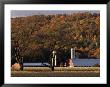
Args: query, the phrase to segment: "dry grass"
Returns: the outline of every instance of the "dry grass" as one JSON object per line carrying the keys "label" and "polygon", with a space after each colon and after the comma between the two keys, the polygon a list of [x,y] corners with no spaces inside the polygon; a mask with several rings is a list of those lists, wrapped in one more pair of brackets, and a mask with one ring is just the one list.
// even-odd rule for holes
{"label": "dry grass", "polygon": [[88,71],[90,72],[86,71],[73,71],[67,72],[69,71],[64,71],[58,72],[60,71],[55,71],[51,72],[53,71],[47,72],[34,72],[24,71],[16,72],[18,71],[13,71],[11,75],[13,77],[99,77],[100,76],[100,72],[98,71]]}
{"label": "dry grass", "polygon": [[55,67],[55,70],[54,71],[50,71],[52,70],[48,67],[24,67],[24,70],[22,71],[12,71],[11,74],[12,77],[99,77],[100,75],[100,68],[98,67]]}
{"label": "dry grass", "polygon": [[[54,71],[100,71],[100,67],[56,67],[55,66]],[[27,71],[51,71],[51,68],[47,67],[24,67],[24,69],[22,70]],[[13,71],[13,70],[12,69],[12,71]]]}

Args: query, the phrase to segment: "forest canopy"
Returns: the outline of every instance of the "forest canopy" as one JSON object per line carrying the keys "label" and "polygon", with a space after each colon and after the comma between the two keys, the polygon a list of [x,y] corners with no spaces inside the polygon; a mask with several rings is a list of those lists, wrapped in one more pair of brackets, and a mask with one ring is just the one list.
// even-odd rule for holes
{"label": "forest canopy", "polygon": [[[18,41],[19,46],[21,50],[20,51],[21,56],[32,59],[38,59],[43,58],[47,60],[48,60],[49,56],[53,50],[57,50],[55,51],[59,52],[60,58],[64,58],[66,56],[70,53],[70,48],[75,48],[76,46],[76,50],[81,50],[79,51],[83,52],[83,56],[80,55],[79,57],[82,58],[86,56],[89,57],[100,58],[100,14],[98,13],[94,13],[84,12],[82,13],[63,14],[49,15],[32,15],[34,16],[21,17],[11,18],[11,40],[15,40]],[[13,43],[12,46],[13,48]]]}

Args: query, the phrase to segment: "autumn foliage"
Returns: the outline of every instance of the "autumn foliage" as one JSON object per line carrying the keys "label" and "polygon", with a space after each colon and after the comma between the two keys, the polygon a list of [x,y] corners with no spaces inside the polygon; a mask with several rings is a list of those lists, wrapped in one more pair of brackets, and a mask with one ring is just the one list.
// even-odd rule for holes
{"label": "autumn foliage", "polygon": [[33,59],[39,59],[43,58],[44,60],[48,60],[50,55],[51,55],[52,50],[56,50],[58,53],[60,59],[61,57],[61,60],[68,56],[70,53],[70,48],[75,47],[79,50],[83,52],[84,55],[87,55],[87,57],[91,57],[100,58],[100,14],[96,13],[93,13],[86,12],[82,13],[65,14],[47,15],[36,15],[24,17],[21,17],[11,18],[11,39],[13,40],[17,40],[21,49],[20,54],[24,57]]}

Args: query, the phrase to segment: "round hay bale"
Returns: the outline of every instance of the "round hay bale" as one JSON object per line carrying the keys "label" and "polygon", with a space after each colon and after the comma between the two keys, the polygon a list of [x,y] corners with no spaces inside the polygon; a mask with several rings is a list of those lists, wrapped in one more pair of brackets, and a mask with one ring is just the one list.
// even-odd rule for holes
{"label": "round hay bale", "polygon": [[20,64],[18,63],[16,63],[12,65],[12,70],[18,71],[19,69],[20,71]]}
{"label": "round hay bale", "polygon": [[74,67],[73,63],[71,58],[70,57],[67,61],[67,65],[66,66],[70,67]]}

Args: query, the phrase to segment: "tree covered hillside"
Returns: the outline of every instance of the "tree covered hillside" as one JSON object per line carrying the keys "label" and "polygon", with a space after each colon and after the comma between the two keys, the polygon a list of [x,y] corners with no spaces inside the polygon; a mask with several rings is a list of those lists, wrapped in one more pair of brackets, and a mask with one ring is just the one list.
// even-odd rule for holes
{"label": "tree covered hillside", "polygon": [[[21,49],[20,53],[23,57],[27,57],[31,59],[33,58],[38,59],[43,58],[48,59],[50,54],[51,54],[52,50],[56,50],[60,56],[60,58],[63,58],[69,54],[70,50],[70,48],[75,47],[76,47],[76,50],[79,50],[84,53],[82,54],[84,55],[80,54],[80,58],[82,58],[85,56],[91,57],[100,58],[100,14],[94,13],[85,12],[83,13],[63,14],[49,15],[32,15],[34,16],[21,17],[11,18],[11,39],[13,40],[17,40]],[[13,45],[12,46],[13,48]]]}

